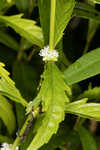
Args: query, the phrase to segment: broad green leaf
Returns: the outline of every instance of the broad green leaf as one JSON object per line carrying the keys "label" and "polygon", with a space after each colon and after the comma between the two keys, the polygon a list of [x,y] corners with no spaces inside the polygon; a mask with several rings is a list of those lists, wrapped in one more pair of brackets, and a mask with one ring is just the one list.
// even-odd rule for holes
{"label": "broad green leaf", "polygon": [[[54,150],[58,148],[63,145],[67,145],[69,137],[71,130],[69,125],[68,127],[68,123],[65,121],[61,123],[57,132],[55,135],[53,135],[49,142],[40,148],[39,150]],[[73,137],[75,137],[74,135]]]}
{"label": "broad green leaf", "polygon": [[100,74],[100,68],[99,70],[100,62],[100,48],[98,48],[86,54],[80,58],[74,63],[70,66],[69,67],[69,68],[64,71],[64,76],[65,74],[66,81],[69,85],[72,84],[76,83],[91,77],[96,75],[99,74]]}
{"label": "broad green leaf", "polygon": [[23,37],[32,43],[40,47],[43,47],[44,43],[43,40],[43,36],[41,28],[36,25],[36,22],[28,19],[24,19],[20,17],[22,17],[22,14],[18,15],[10,16],[0,16],[0,22],[2,22],[6,24],[6,25],[11,27],[12,28]]}
{"label": "broad green leaf", "polygon": [[1,29],[0,30],[0,35],[1,39],[0,37],[0,43],[1,43],[12,49],[16,50],[16,52],[19,48],[19,46],[16,40],[11,36],[9,35],[11,34],[9,34],[5,31]]}
{"label": "broad green leaf", "polygon": [[76,3],[75,8],[73,12],[73,16],[80,17],[87,19],[91,19],[95,21],[100,22],[100,12],[95,9],[92,5],[83,3]]}
{"label": "broad green leaf", "polygon": [[12,134],[15,129],[16,125],[15,122],[15,118],[12,108],[11,104],[9,103],[8,102],[5,97],[4,97],[0,95],[0,118],[2,119],[8,130],[9,134]]}
{"label": "broad green leaf", "polygon": [[73,102],[69,104],[66,105],[66,113],[69,113],[74,114],[80,116],[84,118],[88,118],[93,119],[99,121],[100,121],[100,104],[98,103],[86,103],[86,104],[82,101],[84,100],[80,100],[80,101]]}
{"label": "broad green leaf", "polygon": [[19,103],[20,103],[25,106],[27,105],[27,103],[21,95],[17,88],[15,87],[15,83],[11,80],[9,76],[9,72],[7,72],[4,68],[3,69],[4,65],[3,63],[0,63],[0,93],[5,96],[9,97],[10,99]]}
{"label": "broad green leaf", "polygon": [[[56,16],[55,21],[56,19],[55,24],[55,30],[54,45],[56,46],[57,44],[60,40],[63,35],[63,32],[71,17],[75,3],[75,1],[73,0],[57,0],[56,5]],[[47,45],[49,40],[49,36],[50,20],[50,0],[38,0],[40,15],[40,19],[44,35],[45,43],[45,45]]]}
{"label": "broad green leaf", "polygon": [[68,145],[68,150],[77,150],[80,144],[80,141],[78,133],[70,128],[70,126],[68,126],[68,122],[63,121],[65,122],[61,123],[58,131],[56,135],[53,135],[53,136],[49,142],[39,149],[40,150],[57,150],[55,149],[62,147],[60,146],[65,146],[67,147]]}
{"label": "broad green leaf", "polygon": [[82,144],[83,150],[97,150],[97,148],[95,140],[88,130],[85,128],[81,126],[81,127],[78,128],[78,132],[80,136],[80,139]]}
{"label": "broad green leaf", "polygon": [[54,63],[50,62],[51,63],[48,63],[43,74],[43,79],[44,79],[42,84],[41,87],[39,94],[38,93],[37,98],[41,99],[42,101],[42,111],[46,111],[45,114],[45,115],[41,123],[41,125],[37,131],[37,132],[33,140],[29,146],[27,150],[36,150],[40,148],[40,147],[48,142],[52,136],[52,135],[56,133],[59,126],[59,123],[64,120],[64,115],[65,103],[70,101],[69,100],[69,99],[65,92],[66,90],[67,92],[68,87],[65,83],[64,81],[64,77],[57,67]]}

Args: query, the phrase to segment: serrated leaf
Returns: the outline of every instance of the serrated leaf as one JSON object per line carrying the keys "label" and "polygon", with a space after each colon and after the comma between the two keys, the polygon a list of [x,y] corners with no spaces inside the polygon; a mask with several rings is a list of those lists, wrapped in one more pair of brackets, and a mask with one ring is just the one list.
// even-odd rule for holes
{"label": "serrated leaf", "polygon": [[2,119],[8,130],[9,134],[12,134],[15,129],[16,125],[15,122],[15,118],[12,108],[11,104],[9,103],[8,102],[5,97],[4,97],[0,95],[0,118]]}
{"label": "serrated leaf", "polygon": [[[70,126],[69,127],[66,121],[65,121],[61,123],[57,132],[55,135],[53,135],[49,142],[40,148],[39,150],[54,150],[63,145],[67,145],[68,142],[69,144],[68,139],[69,136],[71,131]],[[75,138],[76,140],[76,137]]]}
{"label": "serrated leaf", "polygon": [[[72,14],[75,3],[75,1],[73,0],[60,0],[56,2],[56,11],[55,26],[55,30],[54,45],[56,46],[57,44],[60,40],[63,35],[63,32],[71,17],[71,13]],[[50,0],[39,0],[38,3],[39,3],[40,19],[44,35],[45,43],[45,45],[47,45],[49,40],[49,36],[50,20]],[[46,14],[45,12],[46,9]]]}
{"label": "serrated leaf", "polygon": [[100,48],[98,48],[86,54],[77,60],[76,62],[69,66],[69,68],[64,71],[64,76],[65,74],[66,81],[69,85],[72,84],[76,83],[91,77],[96,75],[99,74],[100,74],[100,68],[99,70],[100,66],[99,68],[100,64]]}
{"label": "serrated leaf", "polygon": [[20,18],[22,17],[22,14],[18,15],[10,16],[0,16],[0,22],[2,22],[6,24],[6,25],[11,27],[12,28],[23,37],[32,43],[42,48],[44,44],[42,31],[40,27],[37,26],[35,21],[27,19]]}
{"label": "serrated leaf", "polygon": [[0,93],[5,96],[9,97],[10,99],[16,102],[20,103],[25,106],[27,105],[27,103],[22,97],[20,93],[16,87],[15,88],[15,83],[11,80],[9,76],[9,72],[7,72],[4,68],[3,69],[4,65],[3,63],[0,63]]}
{"label": "serrated leaf", "polygon": [[100,121],[100,104],[98,103],[85,103],[87,104],[83,103],[87,101],[81,100],[79,101],[73,102],[69,104],[67,104],[66,109],[66,113],[69,113],[77,115],[84,118],[94,119],[95,120]]}
{"label": "serrated leaf", "polygon": [[39,93],[37,97],[40,98],[41,98],[42,102],[43,111],[47,111],[45,112],[45,116],[42,121],[41,125],[37,131],[37,133],[34,138],[29,147],[28,146],[28,150],[35,150],[39,149],[42,145],[48,142],[53,134],[56,133],[59,126],[59,124],[63,119],[64,121],[64,115],[65,103],[68,102],[69,102],[69,100],[65,92],[67,89],[68,88],[64,81],[64,77],[57,67],[54,63],[50,62],[51,63],[48,63],[46,67],[43,75],[43,79],[44,79]]}
{"label": "serrated leaf", "polygon": [[78,128],[78,133],[79,133],[82,144],[83,150],[97,150],[96,142],[95,141],[93,137],[87,129],[81,126],[81,127]]}

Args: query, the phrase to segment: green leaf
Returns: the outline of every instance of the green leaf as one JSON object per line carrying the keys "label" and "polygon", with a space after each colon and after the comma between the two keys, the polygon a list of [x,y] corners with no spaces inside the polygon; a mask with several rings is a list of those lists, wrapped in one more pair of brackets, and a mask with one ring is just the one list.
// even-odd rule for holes
{"label": "green leaf", "polygon": [[5,97],[4,97],[0,95],[0,118],[2,119],[8,130],[9,134],[12,134],[14,131],[16,126],[15,122],[15,118],[12,108],[11,104],[9,104]]}
{"label": "green leaf", "polygon": [[97,150],[96,142],[95,141],[93,137],[87,129],[81,126],[81,127],[78,128],[78,130],[82,144],[83,150]]}
{"label": "green leaf", "polygon": [[16,50],[16,52],[19,48],[19,46],[16,40],[11,36],[9,35],[11,34],[9,34],[5,31],[1,29],[0,30],[0,35],[1,39],[0,37],[0,43],[1,43],[12,49]]}
{"label": "green leaf", "polygon": [[70,66],[69,67],[69,68],[64,71],[64,76],[65,74],[66,81],[69,85],[72,84],[76,83],[91,77],[96,75],[100,73],[100,68],[99,70],[100,62],[100,48],[98,48],[86,54],[80,58],[74,63]]}
{"label": "green leaf", "polygon": [[[56,15],[55,30],[54,45],[56,46],[58,42],[59,42],[63,35],[63,32],[71,17],[71,13],[72,14],[75,3],[75,1],[73,0],[59,0],[58,2],[57,0],[56,7]],[[45,43],[45,45],[47,45],[49,41],[49,36],[50,20],[50,0],[39,0],[38,3],[39,3],[40,19],[44,35]],[[46,13],[45,11],[46,9]]]}
{"label": "green leaf", "polygon": [[100,22],[100,12],[95,9],[92,5],[85,3],[87,4],[83,3],[80,3],[82,2],[78,3],[76,2],[75,8],[73,12],[73,16],[80,17],[87,19],[91,19],[95,21]]}
{"label": "green leaf", "polygon": [[37,132],[33,140],[28,148],[28,150],[36,150],[40,148],[43,145],[48,142],[53,134],[56,133],[59,126],[59,124],[63,119],[64,121],[64,115],[65,103],[70,101],[65,92],[68,88],[64,81],[64,77],[57,67],[54,63],[50,62],[51,63],[48,63],[46,67],[43,75],[43,79],[44,79],[39,93],[36,97],[42,100],[42,111],[47,111],[45,112],[45,116],[43,119],[41,123],[41,125],[37,131]]}
{"label": "green leaf", "polygon": [[17,7],[20,11],[20,12],[24,12],[23,13],[28,11],[29,10],[30,0],[15,0],[15,3]]}
{"label": "green leaf", "polygon": [[88,100],[86,99],[84,99],[79,101],[73,102],[71,103],[66,105],[66,113],[69,113],[77,115],[84,118],[94,119],[95,120],[100,121],[100,104],[98,103],[86,103],[86,104],[84,103]]}
{"label": "green leaf", "polygon": [[22,97],[20,93],[16,87],[15,88],[15,83],[9,78],[9,74],[4,68],[3,69],[4,65],[3,63],[0,63],[0,93],[5,96],[9,97],[10,99],[16,102],[20,103],[25,106],[27,105],[27,103]]}
{"label": "green leaf", "polygon": [[90,100],[100,100],[100,87],[94,87],[93,89],[89,89],[85,91],[81,94],[79,95],[78,99],[81,99],[86,97],[87,98]]}
{"label": "green leaf", "polygon": [[[61,123],[57,132],[55,135],[53,135],[49,142],[40,148],[39,150],[54,150],[63,145],[66,145],[68,141],[68,137],[69,137],[71,130],[69,125],[68,127],[68,123],[65,121]],[[76,138],[75,139],[77,138],[74,136],[72,136]]]}
{"label": "green leaf", "polygon": [[32,43],[42,48],[44,44],[43,40],[43,36],[41,28],[37,26],[35,21],[27,19],[20,18],[22,17],[22,14],[19,15],[9,16],[0,16],[0,22],[2,22],[6,24],[6,25],[11,27],[12,28],[23,37]]}

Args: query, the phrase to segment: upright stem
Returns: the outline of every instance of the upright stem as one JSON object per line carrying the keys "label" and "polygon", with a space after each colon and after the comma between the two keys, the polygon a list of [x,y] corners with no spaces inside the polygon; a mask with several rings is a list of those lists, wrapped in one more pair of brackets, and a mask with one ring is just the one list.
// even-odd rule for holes
{"label": "upright stem", "polygon": [[19,137],[23,136],[24,133],[26,129],[29,122],[29,120],[31,120],[33,116],[31,115],[33,114],[29,114],[29,115],[26,120],[18,136],[14,142],[11,148],[12,150],[16,150],[16,147],[19,145],[21,138]]}
{"label": "upright stem", "polygon": [[55,16],[56,4],[56,0],[51,0],[51,9],[50,22],[50,31],[49,44],[50,50],[53,50],[54,46],[54,39],[55,25]]}

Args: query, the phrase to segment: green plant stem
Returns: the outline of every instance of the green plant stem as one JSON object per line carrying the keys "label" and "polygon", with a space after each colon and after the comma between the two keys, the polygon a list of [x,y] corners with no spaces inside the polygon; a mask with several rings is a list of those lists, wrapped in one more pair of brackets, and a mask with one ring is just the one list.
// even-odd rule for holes
{"label": "green plant stem", "polygon": [[28,17],[29,19],[31,15],[35,4],[34,5],[35,1],[33,4],[33,0],[30,0],[29,3],[29,17]]}
{"label": "green plant stem", "polygon": [[56,0],[51,0],[51,9],[50,22],[50,31],[49,44],[50,50],[53,50],[54,48],[54,39],[55,25],[55,16],[56,4]]}
{"label": "green plant stem", "polygon": [[29,120],[31,120],[33,116],[31,115],[33,114],[29,114],[21,130],[20,131],[19,135],[18,136],[15,140],[11,148],[12,150],[16,150],[16,147],[20,144],[21,138],[23,135],[26,129],[29,122]]}
{"label": "green plant stem", "polygon": [[78,116],[75,123],[74,128],[74,130],[76,130],[84,123],[86,119],[84,118],[82,118]]}
{"label": "green plant stem", "polygon": [[34,56],[35,50],[34,49],[30,52],[29,56],[28,56],[26,61],[28,62],[31,61],[33,54]]}
{"label": "green plant stem", "polygon": [[17,58],[19,62],[20,61],[21,61],[23,54],[24,50],[23,49],[23,44],[24,38],[21,38],[20,43],[20,45]]}

